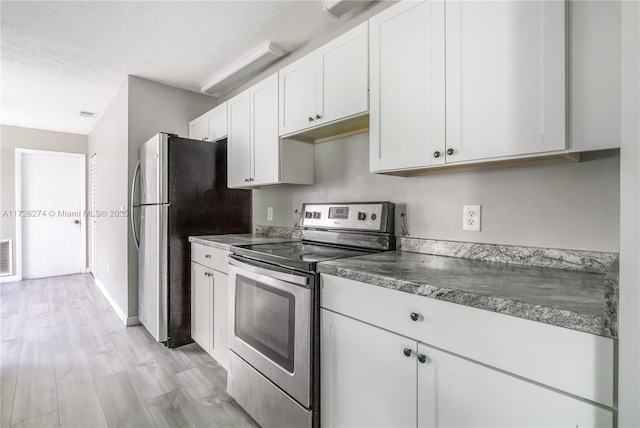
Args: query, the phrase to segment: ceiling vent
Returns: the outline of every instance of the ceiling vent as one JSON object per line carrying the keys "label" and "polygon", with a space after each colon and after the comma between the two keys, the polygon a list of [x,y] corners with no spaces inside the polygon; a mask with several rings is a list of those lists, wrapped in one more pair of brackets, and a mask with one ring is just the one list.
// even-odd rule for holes
{"label": "ceiling vent", "polygon": [[328,13],[336,18],[340,18],[346,14],[353,11],[357,10],[371,3],[376,0],[325,0],[324,6],[324,10]]}
{"label": "ceiling vent", "polygon": [[81,111],[79,115],[82,117],[89,118],[93,118],[95,114],[96,113],[84,111]]}
{"label": "ceiling vent", "polygon": [[261,70],[279,58],[284,55],[285,51],[281,48],[273,43],[267,42],[258,49],[254,51],[237,63],[211,78],[208,82],[201,87],[201,92],[209,94],[218,97],[224,94],[229,90],[251,77],[255,73]]}

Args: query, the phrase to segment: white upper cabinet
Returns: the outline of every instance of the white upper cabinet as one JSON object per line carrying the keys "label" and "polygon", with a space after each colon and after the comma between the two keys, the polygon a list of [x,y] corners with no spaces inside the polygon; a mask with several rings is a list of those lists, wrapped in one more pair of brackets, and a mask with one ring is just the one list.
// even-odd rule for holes
{"label": "white upper cabinet", "polygon": [[370,135],[370,171],[380,171],[422,167],[444,163],[445,139],[445,101],[444,14],[444,3],[439,1],[419,2],[406,1],[397,4],[370,19],[370,66],[371,88]]}
{"label": "white upper cabinet", "polygon": [[321,118],[315,117],[315,125],[331,122],[367,112],[369,108],[369,86],[368,23],[365,22],[320,48],[316,52],[316,57],[318,69],[317,104],[317,114]]}
{"label": "white upper cabinet", "polygon": [[368,26],[365,22],[297,61],[279,70],[279,84],[280,116],[279,135],[294,134],[309,128],[368,112]]}
{"label": "white upper cabinet", "polygon": [[446,0],[446,129],[447,163],[562,150],[566,149],[566,132],[565,1],[468,1]]}
{"label": "white upper cabinet", "polygon": [[233,188],[242,188],[257,187],[276,184],[313,184],[314,179],[313,152],[313,145],[308,143],[281,139],[278,134],[278,75],[277,72],[228,101],[228,187]]}
{"label": "white upper cabinet", "polygon": [[280,178],[279,173],[280,151],[278,127],[278,74],[273,75],[250,88],[251,110],[251,144],[253,151],[252,161],[253,179],[252,184],[257,185],[279,182]]}
{"label": "white upper cabinet", "polygon": [[313,126],[316,114],[316,79],[317,69],[314,55],[309,55],[283,68],[279,71],[280,93],[280,116],[279,135],[290,134],[307,128]]}
{"label": "white upper cabinet", "polygon": [[242,187],[248,185],[252,173],[251,168],[252,159],[251,144],[251,136],[250,101],[249,90],[246,90],[228,101],[228,141],[227,156],[228,160],[227,164],[228,184],[229,188]]}
{"label": "white upper cabinet", "polygon": [[190,139],[207,141],[206,140],[208,137],[208,122],[206,114],[189,122],[189,137]]}
{"label": "white upper cabinet", "polygon": [[227,102],[224,102],[203,115],[195,119],[189,123],[189,138],[198,140],[211,141],[215,141],[227,137]]}
{"label": "white upper cabinet", "polygon": [[228,136],[227,127],[227,103],[225,102],[213,109],[207,117],[208,121],[208,139],[211,141],[215,141]]}
{"label": "white upper cabinet", "polygon": [[370,19],[370,71],[371,81],[370,170],[374,172],[409,171],[450,164],[509,159],[526,156],[566,153],[566,18],[564,1],[469,1],[447,0],[418,2],[402,1]]}

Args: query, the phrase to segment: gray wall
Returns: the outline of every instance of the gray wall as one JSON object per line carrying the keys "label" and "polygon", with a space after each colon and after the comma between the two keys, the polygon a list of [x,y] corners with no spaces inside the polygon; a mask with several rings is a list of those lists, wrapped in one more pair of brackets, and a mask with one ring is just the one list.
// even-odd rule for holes
{"label": "gray wall", "polygon": [[[26,128],[4,125],[0,125],[0,163],[1,167],[0,178],[0,211],[15,209],[15,148],[65,152],[87,154],[88,136],[82,135]],[[0,234],[2,239],[12,239],[15,253],[15,218],[1,216],[0,221]],[[15,275],[15,256],[13,271]]]}
{"label": "gray wall", "polygon": [[[121,207],[128,207],[127,155],[128,133],[128,90],[129,84],[127,79],[123,84],[106,110],[102,115],[89,136],[89,155],[96,153],[96,200],[97,210],[117,210]],[[96,270],[93,275],[101,283],[118,307],[120,316],[126,316],[129,312],[127,277],[127,256],[123,249],[127,247],[128,218],[116,217],[98,217],[96,225]]]}
{"label": "gray wall", "polygon": [[640,269],[638,263],[640,259],[640,172],[640,7],[639,2],[622,2],[623,21],[622,46],[623,50],[622,85],[622,111],[621,182],[621,220],[619,324],[619,427],[640,427]]}
{"label": "gray wall", "polygon": [[[188,122],[212,108],[216,102],[213,98],[164,85],[133,76],[129,76],[89,136],[89,152],[97,154],[97,204],[99,210],[118,210],[122,207],[129,210],[129,195],[133,172],[138,159],[138,150],[141,145],[158,132],[174,133],[183,136],[188,136]],[[130,323],[135,322],[137,307],[137,254],[128,218],[98,218],[97,231],[96,279],[101,283]]]}
{"label": "gray wall", "polygon": [[[365,133],[347,138],[315,145],[315,185],[254,190],[254,224],[292,226],[293,210],[300,209],[303,202],[385,200],[407,205],[410,235],[416,237],[559,248],[567,248],[617,252],[619,247],[619,155],[615,152],[604,152],[603,156],[582,163],[411,177],[397,177],[369,173],[368,154],[369,134]],[[482,232],[462,231],[462,208],[464,204],[482,204]],[[267,206],[274,206],[274,222],[267,222]]]}

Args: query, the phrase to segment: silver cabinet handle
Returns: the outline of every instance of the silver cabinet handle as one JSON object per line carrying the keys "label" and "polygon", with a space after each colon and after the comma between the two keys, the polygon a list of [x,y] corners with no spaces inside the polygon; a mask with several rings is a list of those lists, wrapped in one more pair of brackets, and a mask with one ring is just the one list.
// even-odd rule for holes
{"label": "silver cabinet handle", "polygon": [[205,258],[210,259],[211,257],[211,255],[210,254],[206,254],[205,257]]}
{"label": "silver cabinet handle", "polygon": [[316,113],[315,119],[321,119],[322,116],[317,114]]}
{"label": "silver cabinet handle", "polygon": [[411,312],[410,315],[411,320],[415,322],[424,320],[424,317],[420,314],[415,312]]}
{"label": "silver cabinet handle", "polygon": [[308,119],[309,122],[312,122],[314,119],[311,115]]}

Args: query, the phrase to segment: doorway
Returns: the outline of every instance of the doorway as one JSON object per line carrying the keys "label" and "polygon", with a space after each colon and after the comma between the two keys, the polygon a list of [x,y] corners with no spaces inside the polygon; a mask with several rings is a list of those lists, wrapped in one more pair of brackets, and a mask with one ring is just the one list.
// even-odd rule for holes
{"label": "doorway", "polygon": [[85,155],[81,154],[20,149],[16,149],[16,222],[17,274],[20,279],[31,279],[80,273],[86,271],[86,236]]}

